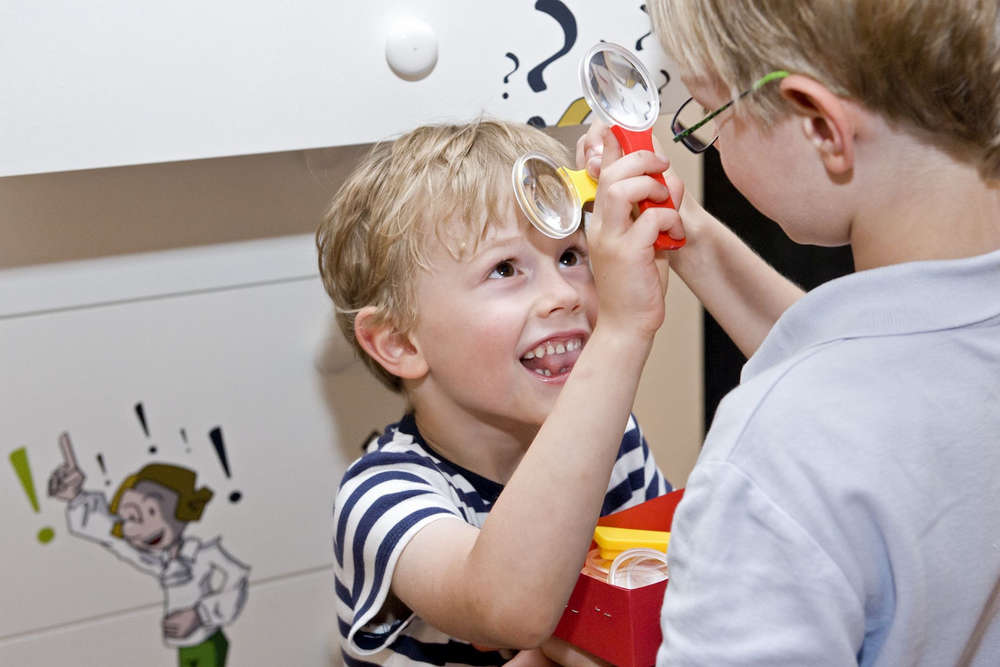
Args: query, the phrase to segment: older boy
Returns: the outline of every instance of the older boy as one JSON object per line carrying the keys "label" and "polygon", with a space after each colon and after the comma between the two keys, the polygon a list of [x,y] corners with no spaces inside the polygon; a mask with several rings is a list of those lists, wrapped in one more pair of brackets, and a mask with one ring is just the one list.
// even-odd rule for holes
{"label": "older boy", "polygon": [[[537,149],[564,160],[565,149],[531,127],[484,121],[466,125],[419,128],[392,143],[378,145],[338,192],[317,235],[321,274],[337,309],[341,328],[385,385],[404,393],[412,411],[378,437],[346,472],[335,502],[334,543],[339,622],[346,663],[500,664],[511,654],[478,646],[533,648],[549,639],[577,577],[598,516],[654,497],[668,490],[630,413],[641,370],[664,314],[665,267],[651,247],[659,231],[679,225],[676,211],[654,208],[630,222],[633,204],[647,198],[665,199],[668,190],[644,174],[665,170],[667,163],[651,153],[636,154],[605,170],[588,234],[553,240],[533,229],[514,204],[509,176],[517,156]],[[675,201],[683,194],[679,183],[673,183]]]}
{"label": "older boy", "polygon": [[763,295],[743,305],[733,295],[750,292],[741,276],[768,272],[701,210],[684,216],[689,243],[671,263],[750,354],[740,385],[721,404],[672,526],[670,587],[664,601],[659,665],[1000,665],[1000,136],[1000,8],[995,0],[760,2],[756,0],[659,0],[650,5],[658,36],[682,68],[683,80],[704,111],[725,108],[712,121],[726,174],[748,199],[796,241],[824,245],[850,244],[858,272],[803,295],[774,275],[757,284]]}

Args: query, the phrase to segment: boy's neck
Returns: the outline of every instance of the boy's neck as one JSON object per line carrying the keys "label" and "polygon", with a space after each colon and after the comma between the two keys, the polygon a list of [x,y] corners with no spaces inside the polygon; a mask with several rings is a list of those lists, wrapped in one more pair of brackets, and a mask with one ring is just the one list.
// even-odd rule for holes
{"label": "boy's neck", "polygon": [[486,478],[501,484],[507,483],[538,431],[538,426],[522,424],[492,424],[477,419],[465,412],[436,409],[436,407],[414,403],[413,408],[416,423],[422,437],[434,451],[449,461]]}
{"label": "boy's neck", "polygon": [[856,271],[912,261],[971,257],[1000,249],[1000,182],[985,182],[974,166],[905,132],[897,130],[883,133],[878,143],[859,149],[859,163],[854,175],[866,181],[859,190],[862,194],[851,227],[850,238]]}

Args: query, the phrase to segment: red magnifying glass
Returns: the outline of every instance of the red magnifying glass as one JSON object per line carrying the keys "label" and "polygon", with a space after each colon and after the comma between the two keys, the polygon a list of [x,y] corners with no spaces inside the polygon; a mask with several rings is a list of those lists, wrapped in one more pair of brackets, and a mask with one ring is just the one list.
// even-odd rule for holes
{"label": "red magnifying glass", "polygon": [[[632,52],[617,44],[601,41],[592,47],[581,60],[580,75],[584,96],[592,111],[611,128],[625,155],[640,150],[653,151],[652,128],[659,114],[659,92],[645,67]],[[675,240],[662,231],[653,246],[657,249],[676,249],[685,245],[685,239]],[[646,200],[639,204],[640,212],[652,207],[676,208],[669,197],[661,202]],[[663,174],[655,173],[650,175],[665,186]]]}

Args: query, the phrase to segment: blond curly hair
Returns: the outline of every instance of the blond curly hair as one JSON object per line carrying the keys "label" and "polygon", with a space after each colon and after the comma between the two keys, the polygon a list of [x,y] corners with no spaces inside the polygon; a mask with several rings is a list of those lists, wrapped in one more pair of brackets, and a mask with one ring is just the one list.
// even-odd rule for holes
{"label": "blond curly hair", "polygon": [[376,322],[389,323],[402,333],[411,329],[420,315],[412,287],[415,271],[427,268],[427,250],[431,243],[442,243],[456,258],[472,252],[489,227],[512,203],[511,169],[519,156],[530,151],[541,151],[563,164],[570,164],[567,149],[558,141],[532,126],[481,118],[468,124],[422,126],[390,142],[377,143],[336,193],[316,233],[319,269],[326,290],[335,304],[337,321],[344,335],[377,378],[394,391],[402,392],[401,381],[365,353],[355,338],[354,324],[357,313],[366,306],[377,307]]}

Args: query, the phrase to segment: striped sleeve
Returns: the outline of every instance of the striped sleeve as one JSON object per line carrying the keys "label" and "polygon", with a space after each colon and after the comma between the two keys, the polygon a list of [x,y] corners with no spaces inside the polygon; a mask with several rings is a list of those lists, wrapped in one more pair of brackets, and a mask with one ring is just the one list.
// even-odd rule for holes
{"label": "striped sleeve", "polygon": [[392,623],[371,624],[387,599],[394,568],[400,554],[408,542],[422,527],[437,519],[461,516],[434,465],[419,453],[377,450],[367,454],[352,465],[343,479],[334,504],[334,568],[339,630],[348,652],[358,656],[370,655],[386,647],[410,619],[395,619]]}
{"label": "striped sleeve", "polygon": [[634,415],[630,415],[611,477],[601,512],[602,516],[636,505],[669,492],[673,489],[659,470],[651,452]]}

